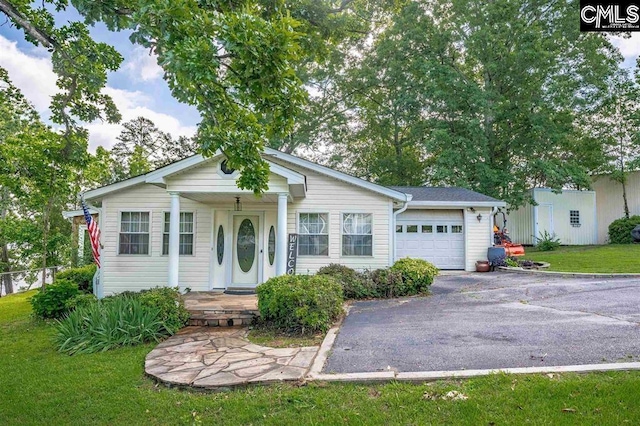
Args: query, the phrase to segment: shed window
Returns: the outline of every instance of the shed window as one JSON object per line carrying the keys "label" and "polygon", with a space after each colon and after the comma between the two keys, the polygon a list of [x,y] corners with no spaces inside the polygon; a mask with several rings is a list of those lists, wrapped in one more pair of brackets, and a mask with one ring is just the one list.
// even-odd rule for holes
{"label": "shed window", "polygon": [[299,213],[299,235],[298,254],[302,256],[328,256],[329,232],[328,213]]}
{"label": "shed window", "polygon": [[577,210],[570,210],[570,222],[571,226],[578,227],[581,225],[580,220],[580,212]]}
{"label": "shed window", "polygon": [[342,234],[342,255],[347,256],[372,256],[372,214],[364,213],[343,213]]}
{"label": "shed window", "polygon": [[119,254],[144,255],[149,255],[149,244],[150,212],[121,212],[120,230],[119,237]]}
{"label": "shed window", "polygon": [[[180,212],[180,221],[179,230],[180,234],[179,241],[179,255],[193,255],[194,232],[193,213],[191,212]],[[170,213],[165,211],[164,218],[163,241],[163,255],[169,255],[169,241],[170,219]]]}

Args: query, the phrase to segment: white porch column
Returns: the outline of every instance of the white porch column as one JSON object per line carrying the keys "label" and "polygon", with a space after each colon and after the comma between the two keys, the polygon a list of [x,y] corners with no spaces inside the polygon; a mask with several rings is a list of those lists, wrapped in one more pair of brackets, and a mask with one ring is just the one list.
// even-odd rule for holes
{"label": "white porch column", "polygon": [[171,199],[169,238],[169,257],[168,280],[168,285],[171,287],[177,287],[179,283],[179,239],[180,231],[179,227],[180,223],[180,196],[179,192],[169,192]]}
{"label": "white porch column", "polygon": [[277,225],[276,252],[276,276],[284,275],[286,272],[287,252],[287,208],[288,194],[284,193],[280,193],[278,196]]}

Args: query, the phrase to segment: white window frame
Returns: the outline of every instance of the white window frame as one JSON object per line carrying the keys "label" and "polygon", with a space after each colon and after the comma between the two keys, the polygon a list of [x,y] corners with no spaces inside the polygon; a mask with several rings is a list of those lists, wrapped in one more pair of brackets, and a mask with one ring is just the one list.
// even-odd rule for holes
{"label": "white window frame", "polygon": [[217,164],[216,166],[217,170],[217,174],[224,179],[236,179],[240,173],[240,172],[237,168],[233,173],[229,174],[224,173],[221,168],[223,162],[228,160],[226,158],[222,158]]}
{"label": "white window frame", "polygon": [[[196,227],[197,221],[196,216],[196,212],[191,210],[181,210],[180,213],[191,213],[193,216],[193,230],[192,232],[193,237],[192,244],[192,254],[178,254],[181,256],[196,256]],[[162,210],[162,225],[161,229],[162,233],[161,244],[161,248],[160,252],[162,256],[168,256],[168,253],[164,254],[164,239],[166,234],[168,239],[169,232],[165,232],[165,218],[166,214],[170,214],[170,210]],[[179,233],[182,235],[187,235],[192,233]]]}
{"label": "white window frame", "polygon": [[[136,257],[147,256],[151,256],[153,251],[152,249],[153,223],[153,213],[151,210],[141,209],[118,209],[118,226],[117,255],[120,256],[129,256]],[[149,236],[149,248],[148,253],[144,254],[140,254],[120,253],[120,235],[124,233],[121,231],[122,227],[122,213],[149,213],[149,230],[147,233]],[[123,232],[126,234],[132,234],[129,232]]]}
{"label": "white window frame", "polygon": [[[299,237],[299,239],[301,235],[327,235],[327,254],[319,254],[315,255],[311,254],[300,254],[300,250],[298,245],[298,257],[307,258],[323,258],[330,257],[331,249],[331,216],[330,212],[326,211],[308,210],[310,211],[302,210],[298,210],[296,213],[296,229]],[[300,231],[300,223],[301,225],[300,216],[302,214],[311,214],[326,215],[327,219],[327,225],[326,223],[327,233],[325,234],[302,234]]]}
{"label": "white window frame", "polygon": [[[349,258],[370,258],[374,257],[375,253],[375,231],[374,233],[375,225],[375,216],[372,212],[364,211],[341,211],[340,214],[340,227],[339,231],[340,239],[340,257]],[[371,215],[371,255],[345,255],[343,251],[343,244],[344,216],[348,214],[356,214]],[[366,234],[346,234],[349,235],[368,235]],[[402,229],[406,232],[406,226]]]}

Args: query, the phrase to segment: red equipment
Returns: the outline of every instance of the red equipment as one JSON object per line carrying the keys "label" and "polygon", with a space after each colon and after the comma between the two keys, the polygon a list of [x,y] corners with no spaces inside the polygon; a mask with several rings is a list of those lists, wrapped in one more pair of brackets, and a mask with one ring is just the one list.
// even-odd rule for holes
{"label": "red equipment", "polygon": [[525,252],[524,248],[521,244],[517,244],[513,243],[511,239],[508,235],[508,231],[506,227],[507,222],[506,215],[503,211],[499,211],[495,214],[496,219],[498,214],[502,214],[503,220],[503,225],[501,230],[494,222],[494,246],[498,247],[502,247],[505,249],[505,253],[507,257],[516,256],[524,256]]}

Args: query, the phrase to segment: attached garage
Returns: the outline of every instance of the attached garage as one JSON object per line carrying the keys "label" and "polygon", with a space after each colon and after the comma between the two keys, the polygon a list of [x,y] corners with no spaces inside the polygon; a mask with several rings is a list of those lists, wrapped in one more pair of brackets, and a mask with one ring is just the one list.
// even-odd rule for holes
{"label": "attached garage", "polygon": [[394,235],[395,259],[408,257],[424,259],[445,270],[461,270],[474,271],[476,260],[486,260],[487,249],[492,246],[493,228],[493,215],[497,207],[506,207],[504,202],[464,188],[410,187],[393,187],[393,189],[412,195],[405,209],[396,210]]}
{"label": "attached garage", "polygon": [[419,258],[429,261],[441,269],[465,269],[465,263],[464,222],[463,211],[459,210],[410,210],[398,215],[396,223],[396,254],[398,258],[406,257]]}

